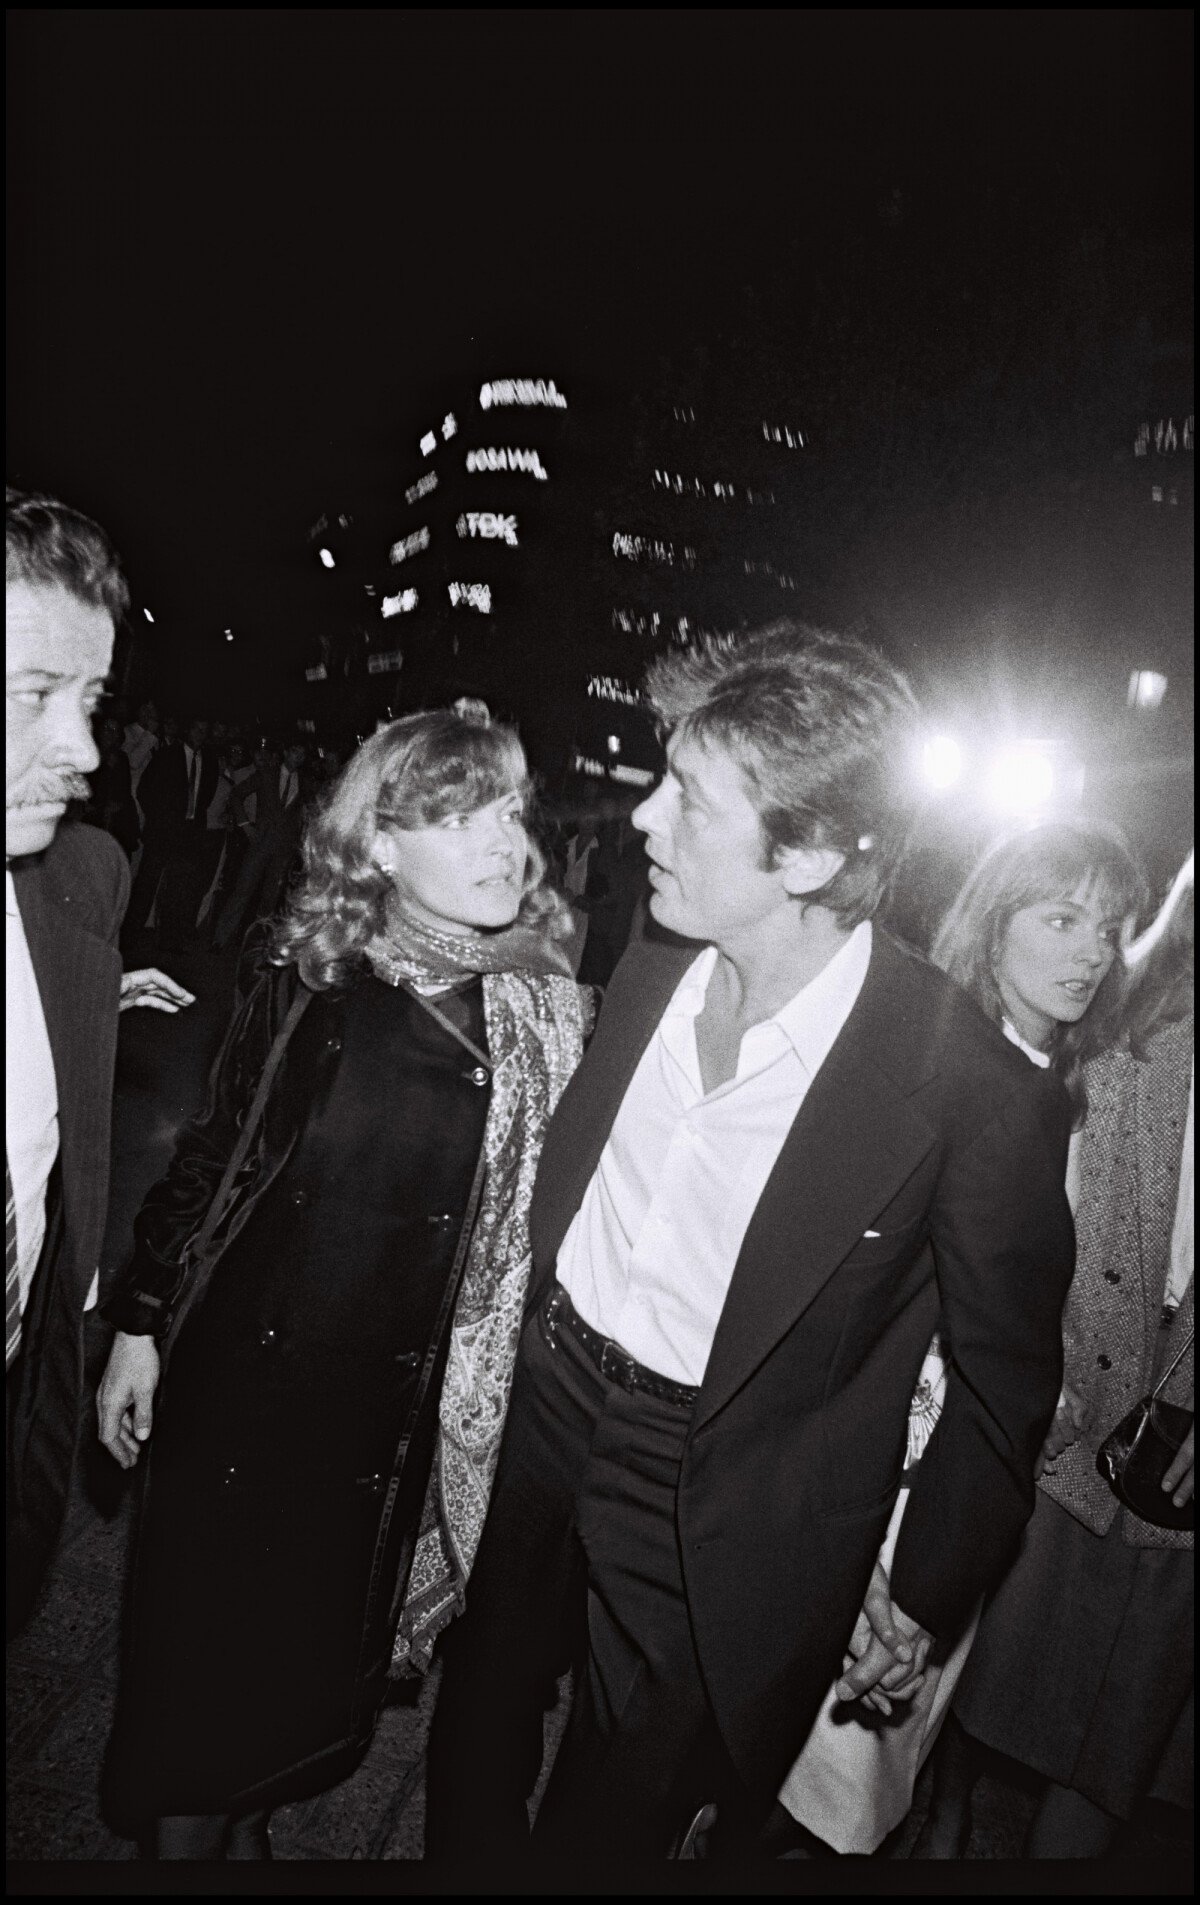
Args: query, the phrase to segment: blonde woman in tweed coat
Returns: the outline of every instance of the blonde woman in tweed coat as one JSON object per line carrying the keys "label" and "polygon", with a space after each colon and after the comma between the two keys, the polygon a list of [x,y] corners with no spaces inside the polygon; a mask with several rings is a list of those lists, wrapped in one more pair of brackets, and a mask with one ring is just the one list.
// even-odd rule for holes
{"label": "blonde woman in tweed coat", "polygon": [[[1031,1857],[1100,1857],[1142,1799],[1192,1807],[1193,1534],[1159,1528],[1122,1509],[1095,1467],[1098,1446],[1184,1347],[1194,1322],[1192,1198],[1194,1102],[1191,886],[1173,892],[1172,925],[1134,981],[1136,991],[1124,1044],[1086,1067],[1089,1108],[1078,1156],[1077,1269],[1064,1314],[1065,1396],[1049,1436],[1037,1504],[1019,1559],[989,1605],[955,1702],[954,1714],[971,1737],[1042,1773],[1049,1781],[1026,1845]],[[969,1828],[969,1786],[960,1769],[935,1796],[937,1855],[963,1851]],[[1191,1409],[1194,1390],[1193,1351],[1188,1348],[1163,1391],[1166,1400]],[[1191,1437],[1165,1479],[1176,1504],[1192,1497]]]}

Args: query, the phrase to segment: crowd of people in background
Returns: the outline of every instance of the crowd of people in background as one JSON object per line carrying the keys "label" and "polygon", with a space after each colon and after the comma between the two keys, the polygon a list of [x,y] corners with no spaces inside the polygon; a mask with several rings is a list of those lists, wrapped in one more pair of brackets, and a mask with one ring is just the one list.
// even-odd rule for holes
{"label": "crowd of people in background", "polygon": [[[138,1216],[129,1265],[100,1301],[115,1342],[98,1400],[102,1441],[127,1469],[150,1447],[131,1633],[109,1779],[158,1858],[270,1857],[269,1808],[341,1778],[367,1747],[388,1675],[445,1662],[429,1757],[427,1856],[525,1856],[546,1699],[571,1664],[575,1707],[531,1843],[556,1859],[814,1857],[876,1852],[908,1815],[921,1766],[934,1755],[933,1803],[915,1856],[961,1857],[983,1751],[1016,1758],[1043,1780],[1031,1856],[1099,1857],[1147,1800],[1191,1805],[1193,1433],[1194,861],[1157,894],[1116,829],[1076,812],[994,841],[923,946],[886,931],[907,825],[889,770],[917,714],[906,680],[873,648],[785,624],[654,667],[647,690],[666,737],[667,773],[652,794],[541,803],[516,733],[473,709],[422,711],[386,724],[354,750],[101,697],[125,584],[102,530],[47,498],[9,498],[8,926],[23,991],[8,993],[19,1102],[6,1131],[10,1557],[24,1619],[52,1551],[75,1446],[79,1331],[103,1220],[116,1012],[159,974],[120,975],[116,945],[251,952],[203,1108]],[[1142,1492],[1104,1452],[1147,1397],[1161,1460]]]}

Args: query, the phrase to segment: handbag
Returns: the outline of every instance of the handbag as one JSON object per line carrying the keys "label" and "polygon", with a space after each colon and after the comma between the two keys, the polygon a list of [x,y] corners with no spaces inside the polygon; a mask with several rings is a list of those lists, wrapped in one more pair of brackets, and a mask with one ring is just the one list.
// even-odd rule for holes
{"label": "handbag", "polygon": [[1163,1491],[1161,1481],[1194,1422],[1194,1411],[1162,1401],[1160,1392],[1191,1345],[1194,1333],[1190,1329],[1184,1343],[1151,1392],[1142,1398],[1101,1443],[1096,1456],[1096,1467],[1119,1501],[1141,1519],[1158,1527],[1179,1531],[1194,1530],[1194,1500],[1176,1508],[1170,1494]]}

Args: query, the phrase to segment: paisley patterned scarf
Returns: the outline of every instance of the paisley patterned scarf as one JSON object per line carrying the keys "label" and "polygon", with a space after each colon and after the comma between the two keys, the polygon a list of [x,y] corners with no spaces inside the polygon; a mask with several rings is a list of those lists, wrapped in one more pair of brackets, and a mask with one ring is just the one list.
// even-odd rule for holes
{"label": "paisley patterned scarf", "polygon": [[438,1442],[393,1654],[392,1672],[425,1671],[437,1635],[463,1607],[465,1586],[482,1532],[511,1389],[531,1262],[528,1217],[537,1167],[549,1118],[580,1059],[592,1014],[592,989],[575,984],[565,957],[548,937],[524,928],[454,940],[405,918],[403,928],[370,948],[369,958],[378,975],[394,983],[401,977],[420,990],[443,990],[469,973],[483,972],[483,999],[492,1085],[484,1136],[486,1177],[455,1310],[440,1404]]}

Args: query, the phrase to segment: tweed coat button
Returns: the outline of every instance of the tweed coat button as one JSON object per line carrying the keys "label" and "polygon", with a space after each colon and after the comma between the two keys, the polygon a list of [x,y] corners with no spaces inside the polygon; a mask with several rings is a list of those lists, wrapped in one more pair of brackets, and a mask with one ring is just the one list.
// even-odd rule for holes
{"label": "tweed coat button", "polygon": [[343,1042],[341,1037],[335,1034],[329,1037],[326,1041],[326,1049],[335,1053],[341,1050]]}
{"label": "tweed coat button", "polygon": [[411,1371],[418,1367],[420,1360],[420,1352],[412,1351],[398,1353],[395,1357],[395,1362],[400,1369]]}
{"label": "tweed coat button", "polygon": [[272,1327],[265,1327],[260,1331],[259,1342],[261,1347],[265,1349],[273,1347],[277,1340],[277,1331]]}
{"label": "tweed coat button", "polygon": [[303,1189],[298,1189],[291,1194],[291,1201],[294,1207],[302,1209],[306,1207],[310,1201],[309,1193]]}
{"label": "tweed coat button", "polygon": [[1102,1369],[1108,1371],[1112,1366],[1111,1360],[1107,1355],[1102,1353],[1097,1358],[1098,1366]]}
{"label": "tweed coat button", "polygon": [[479,1088],[488,1083],[490,1075],[487,1069],[482,1066],[477,1066],[469,1073],[470,1081]]}

